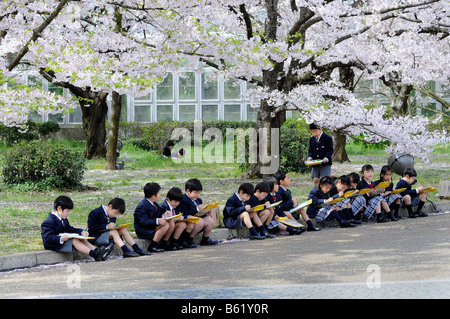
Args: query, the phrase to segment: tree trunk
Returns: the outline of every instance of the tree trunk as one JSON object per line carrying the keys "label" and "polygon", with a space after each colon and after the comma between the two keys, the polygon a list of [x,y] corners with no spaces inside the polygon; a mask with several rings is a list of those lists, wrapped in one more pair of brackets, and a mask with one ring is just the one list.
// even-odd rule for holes
{"label": "tree trunk", "polygon": [[106,101],[107,95],[106,93],[98,92],[87,92],[83,90],[86,94],[88,100],[87,105],[81,107],[82,111],[82,119],[83,127],[86,137],[86,145],[84,153],[84,157],[88,159],[100,158],[105,157],[106,153],[105,143],[106,137],[106,118],[108,109]]}
{"label": "tree trunk", "polygon": [[346,143],[346,136],[342,134],[337,131],[331,131],[331,135],[333,139],[333,147],[334,149],[332,157],[332,161],[341,163],[346,162],[350,162],[350,161],[347,154],[345,149]]}
{"label": "tree trunk", "polygon": [[116,162],[118,154],[117,153],[117,143],[119,131],[119,125],[121,110],[121,95],[115,92],[112,92],[112,99],[111,112],[110,125],[108,131],[108,144],[106,152],[106,159],[105,170],[117,170]]}

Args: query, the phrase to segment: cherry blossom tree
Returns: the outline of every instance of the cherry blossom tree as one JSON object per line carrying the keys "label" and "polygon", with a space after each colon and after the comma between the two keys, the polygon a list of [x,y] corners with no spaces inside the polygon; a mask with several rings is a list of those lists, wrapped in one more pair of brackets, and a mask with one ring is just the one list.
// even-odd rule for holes
{"label": "cherry blossom tree", "polygon": [[[258,115],[257,128],[262,129],[279,128],[285,117],[285,110],[297,109],[308,122],[314,121],[326,128],[350,136],[363,135],[367,141],[376,142],[382,140],[390,141],[389,152],[407,152],[426,160],[433,144],[449,141],[445,132],[429,132],[426,128],[429,119],[417,116],[408,116],[397,112],[395,117],[387,117],[387,106],[374,104],[371,100],[357,99],[339,76],[339,70],[360,70],[367,79],[393,79],[395,75],[400,75],[395,84],[422,85],[431,79],[448,83],[448,48],[449,2],[440,0],[382,1],[306,0],[228,1],[210,0],[205,6],[193,5],[194,1],[185,1],[191,6],[187,16],[182,10],[172,9],[173,15],[161,12],[170,18],[168,25],[178,25],[177,29],[168,27],[172,33],[168,41],[181,52],[188,52],[209,67],[215,68],[222,76],[241,79],[258,85],[253,96],[261,99]],[[250,168],[250,175],[259,175],[263,164],[259,162]],[[268,149],[271,142],[270,137],[266,139]],[[166,4],[170,1],[159,1]]]}

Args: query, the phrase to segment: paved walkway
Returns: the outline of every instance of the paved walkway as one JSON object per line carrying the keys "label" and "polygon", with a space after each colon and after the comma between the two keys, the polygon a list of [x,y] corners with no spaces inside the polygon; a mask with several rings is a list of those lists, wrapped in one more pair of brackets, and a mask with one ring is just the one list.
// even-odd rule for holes
{"label": "paved walkway", "polygon": [[76,262],[4,272],[0,272],[0,298],[11,298],[190,298],[335,298],[449,298],[450,284],[450,214],[438,214],[425,218],[407,219],[381,224],[371,223],[353,228],[328,228],[318,232],[308,232],[298,236],[282,236],[261,241],[240,241],[213,246],[156,254],[151,256],[125,259],[117,257],[103,262]]}

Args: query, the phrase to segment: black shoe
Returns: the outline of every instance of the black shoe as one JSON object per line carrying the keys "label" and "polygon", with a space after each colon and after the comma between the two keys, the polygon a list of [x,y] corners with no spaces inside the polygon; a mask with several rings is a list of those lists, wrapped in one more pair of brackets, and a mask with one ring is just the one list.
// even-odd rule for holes
{"label": "black shoe", "polygon": [[343,228],[351,227],[355,227],[358,225],[354,224],[353,224],[348,221],[342,221],[344,222],[340,223],[340,227]]}
{"label": "black shoe", "polygon": [[141,249],[141,250],[136,251],[134,252],[141,256],[153,255],[149,252],[147,251]]}
{"label": "black shoe", "polygon": [[154,247],[149,246],[147,250],[147,251],[152,252],[156,252],[154,253],[160,252],[164,252],[164,249],[160,248]]}
{"label": "black shoe", "polygon": [[262,236],[258,234],[259,235],[251,235],[249,236],[250,240],[262,240],[266,238],[265,236]]}
{"label": "black shoe", "polygon": [[363,223],[359,220],[351,219],[349,221],[353,224],[360,225],[358,224],[362,224]]}
{"label": "black shoe", "polygon": [[192,242],[184,241],[183,244],[182,244],[184,248],[194,248],[198,246]]}
{"label": "black shoe", "polygon": [[174,248],[174,250],[182,250],[184,247],[176,242],[175,242],[172,244]]}
{"label": "black shoe", "polygon": [[384,216],[382,217],[378,219],[377,218],[377,223],[380,223],[389,222],[390,220],[386,218]]}
{"label": "black shoe", "polygon": [[417,217],[415,213],[412,213],[408,215],[408,218],[414,218],[418,217],[418,215]]}
{"label": "black shoe", "polygon": [[307,231],[319,231],[322,229],[314,226],[312,226],[312,227],[308,226],[307,229]]}
{"label": "black shoe", "polygon": [[300,227],[296,229],[296,235],[299,235],[306,231],[306,228],[304,227]]}
{"label": "black shoe", "polygon": [[94,257],[95,261],[100,261],[104,260],[103,257],[105,254],[106,249],[105,246],[100,246],[102,247],[98,248],[98,252],[96,256]]}
{"label": "black shoe", "polygon": [[421,211],[418,212],[416,212],[416,215],[419,217],[426,217],[429,215]]}
{"label": "black shoe", "polygon": [[201,240],[200,245],[203,246],[215,245],[219,243],[219,241],[210,239],[209,237],[207,240]]}
{"label": "black shoe", "polygon": [[138,253],[131,251],[127,252],[123,252],[123,258],[135,257],[139,257],[140,255]]}

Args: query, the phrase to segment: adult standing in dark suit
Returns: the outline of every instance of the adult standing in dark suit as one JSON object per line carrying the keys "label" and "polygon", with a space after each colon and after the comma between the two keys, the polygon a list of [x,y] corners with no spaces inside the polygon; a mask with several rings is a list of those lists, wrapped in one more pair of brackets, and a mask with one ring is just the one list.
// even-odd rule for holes
{"label": "adult standing in dark suit", "polygon": [[322,176],[331,176],[331,171],[333,148],[333,142],[332,137],[324,133],[322,128],[317,126],[315,123],[310,124],[310,129],[312,136],[309,141],[309,145],[308,156],[307,161],[318,160],[323,160],[323,164],[312,166],[311,175],[316,186]]}

